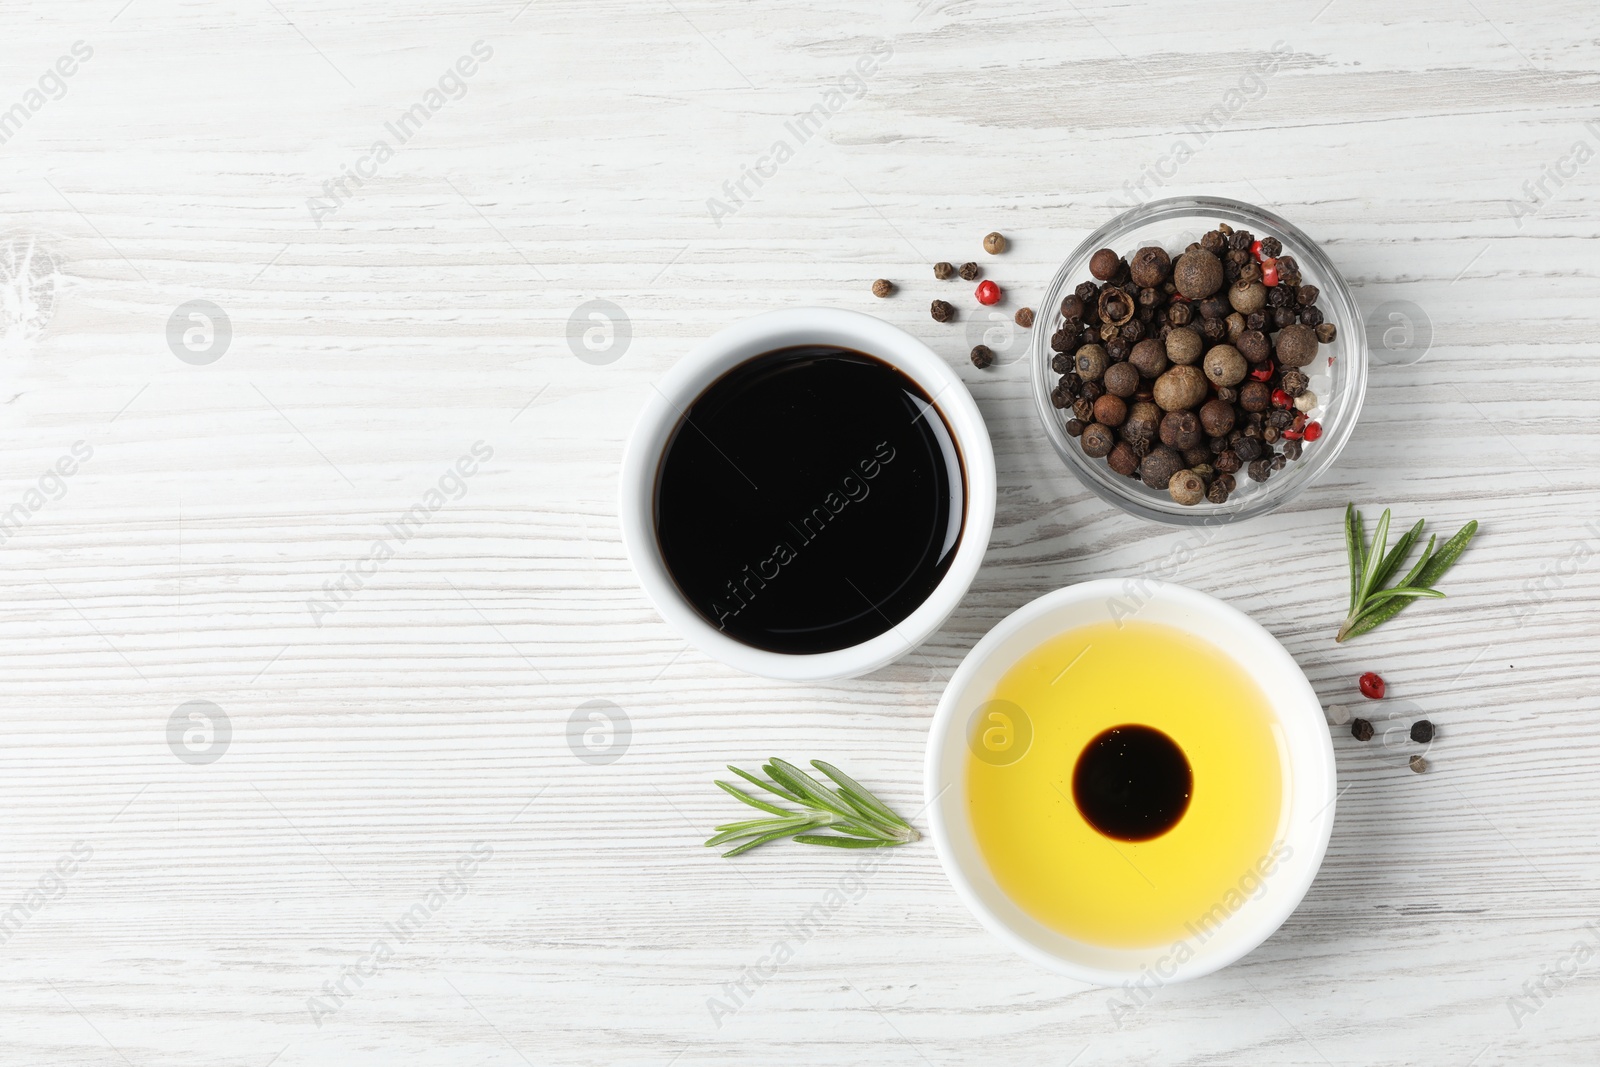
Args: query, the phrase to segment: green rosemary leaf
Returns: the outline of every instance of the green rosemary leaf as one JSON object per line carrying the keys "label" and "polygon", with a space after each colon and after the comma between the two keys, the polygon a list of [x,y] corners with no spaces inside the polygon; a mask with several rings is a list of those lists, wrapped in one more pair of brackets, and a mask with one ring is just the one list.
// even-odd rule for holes
{"label": "green rosemary leaf", "polygon": [[1366,604],[1369,608],[1397,597],[1408,598],[1444,598],[1445,594],[1437,590],[1422,587],[1397,588],[1378,591],[1368,598]]}
{"label": "green rosemary leaf", "polygon": [[857,849],[866,848],[891,847],[900,842],[868,840],[848,837],[828,835],[815,835],[808,834],[795,836],[794,840],[799,843],[831,847]]}
{"label": "green rosemary leaf", "polygon": [[1364,527],[1360,513],[1355,510],[1353,504],[1347,504],[1345,520],[1345,531],[1350,573],[1350,587],[1348,612],[1353,615],[1356,611],[1360,591],[1361,577],[1364,566]]}
{"label": "green rosemary leaf", "polygon": [[823,808],[844,817],[854,814],[847,805],[798,767],[775,757],[763,768],[770,777],[799,796],[800,802]]}
{"label": "green rosemary leaf", "polygon": [[728,764],[727,769],[747,781],[792,803],[802,803],[799,797],[771,782],[761,780],[752,774],[734,766]]}
{"label": "green rosemary leaf", "polygon": [[1418,577],[1418,581],[1431,587],[1453,565],[1473,538],[1478,528],[1478,522],[1474,520],[1466,524],[1460,531],[1444,544]]}
{"label": "green rosemary leaf", "polygon": [[839,769],[824,761],[812,760],[811,765],[821,771],[835,783],[841,795],[863,809],[864,814],[874,815],[887,822],[910,829],[909,825],[885,805],[874,797],[862,786]]}
{"label": "green rosemary leaf", "polygon": [[1433,555],[1436,542],[1436,535],[1430,535],[1430,540],[1416,563],[1401,581],[1397,583],[1397,587],[1409,587],[1415,585],[1422,571]]}
{"label": "green rosemary leaf", "polygon": [[717,779],[714,784],[742,802],[758,809],[775,815],[784,816],[790,814],[786,810],[745,793],[729,783]]}
{"label": "green rosemary leaf", "polygon": [[1374,589],[1381,589],[1407,556],[1423,530],[1425,520],[1418,520],[1396,543],[1394,547],[1385,555],[1379,566],[1374,583]]}
{"label": "green rosemary leaf", "polygon": [[787,829],[780,829],[752,839],[722,854],[724,858],[732,857],[759,846],[784,837],[793,836],[794,831]]}
{"label": "green rosemary leaf", "polygon": [[1366,556],[1358,600],[1358,607],[1374,589],[1377,571],[1386,550],[1388,530],[1391,518],[1390,509],[1385,509],[1376,526],[1370,551]]}

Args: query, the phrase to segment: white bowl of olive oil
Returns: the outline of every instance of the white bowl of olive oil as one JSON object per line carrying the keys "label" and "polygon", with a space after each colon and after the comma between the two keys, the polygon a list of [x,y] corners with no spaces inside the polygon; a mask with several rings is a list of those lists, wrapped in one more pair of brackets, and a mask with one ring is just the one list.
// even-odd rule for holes
{"label": "white bowl of olive oil", "polygon": [[1237,960],[1267,939],[1295,910],[1316,876],[1331,834],[1336,796],[1334,754],[1319,699],[1295,661],[1272,635],[1234,607],[1192,589],[1164,583],[1100,580],[1058,590],[1029,603],[998,624],[970,652],[946,688],[933,723],[925,768],[931,831],[942,863],[960,898],[982,923],[1016,952],[1056,972],[1099,984],[1153,986],[1202,976]]}

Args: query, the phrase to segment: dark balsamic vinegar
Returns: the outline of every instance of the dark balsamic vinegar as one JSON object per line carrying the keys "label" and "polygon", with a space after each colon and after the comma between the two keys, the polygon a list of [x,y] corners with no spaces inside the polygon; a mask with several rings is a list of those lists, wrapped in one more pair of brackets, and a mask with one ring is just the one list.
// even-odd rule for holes
{"label": "dark balsamic vinegar", "polygon": [[892,629],[920,606],[945,575],[958,546],[965,513],[965,477],[954,438],[934,403],[916,383],[881,359],[829,344],[779,349],[750,359],[718,379],[689,406],[662,454],[655,495],[655,526],[664,561],[679,589],[701,615],[727,635],[756,648],[790,654],[824,653],[861,643]]}
{"label": "dark balsamic vinegar", "polygon": [[1104,835],[1124,841],[1135,842],[1156,838],[1176,826],[1188,808],[1192,790],[1192,772],[1187,759],[1177,744],[1163,732],[1147,726],[1130,724],[1107,729],[1091,740],[1079,756],[1073,775],[1073,799],[1086,820]]}

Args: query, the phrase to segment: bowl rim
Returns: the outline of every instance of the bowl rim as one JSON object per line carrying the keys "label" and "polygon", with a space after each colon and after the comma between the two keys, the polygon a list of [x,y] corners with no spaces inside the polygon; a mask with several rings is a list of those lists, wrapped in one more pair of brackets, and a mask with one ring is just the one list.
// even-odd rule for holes
{"label": "bowl rim", "polygon": [[[1178,196],[1152,200],[1123,211],[1084,238],[1062,262],[1043,293],[1032,340],[1030,374],[1036,408],[1045,437],[1076,478],[1097,497],[1139,518],[1174,526],[1191,526],[1239,521],[1276,511],[1322,477],[1332,466],[1353,435],[1363,404],[1368,378],[1369,346],[1360,309],[1347,282],[1321,246],[1296,226],[1265,208],[1230,198],[1210,196]],[[1340,357],[1350,372],[1336,401],[1339,406],[1337,421],[1326,419],[1317,450],[1295,464],[1305,470],[1297,480],[1219,505],[1204,503],[1188,507],[1132,494],[1092,471],[1091,462],[1071,441],[1049,396],[1056,376],[1049,368],[1053,351],[1048,347],[1061,295],[1070,279],[1072,265],[1101,247],[1115,247],[1123,233],[1146,224],[1186,216],[1232,216],[1250,226],[1278,234],[1304,264],[1310,264],[1330,308],[1336,310],[1344,351]]]}
{"label": "bowl rim", "polygon": [[[892,324],[862,312],[821,306],[768,311],[733,323],[699,343],[656,381],[637,417],[624,450],[619,490],[619,516],[624,547],[639,583],[662,618],[693,646],[711,657],[750,674],[789,681],[835,680],[863,675],[895,661],[933,634],[959,605],[983,563],[992,531],[996,507],[997,476],[992,445],[982,413],[962,380],[928,345]],[[833,343],[863,351],[903,372],[924,390],[948,425],[960,454],[966,483],[964,525],[954,558],[942,580],[916,610],[887,631],[859,644],[826,653],[786,654],[755,648],[725,635],[700,616],[678,588],[662,560],[654,528],[654,493],[662,453],[685,408],[718,378],[742,362],[771,350],[806,343]]]}
{"label": "bowl rim", "polygon": [[[949,822],[951,812],[965,812],[965,777],[941,783],[941,768],[950,744],[966,745],[966,725],[957,714],[973,676],[1020,631],[1055,612],[1091,601],[1128,596],[1129,582],[1108,578],[1074,584],[1044,594],[1021,606],[993,627],[968,653],[947,684],[931,723],[924,765],[924,798],[931,834],[940,863],[958,897],[974,917],[1012,951],[1049,970],[1098,985],[1115,986],[1140,977],[1147,968],[1112,969],[1092,966],[1061,956],[1032,941],[987,905],[958,856]],[[1307,806],[1317,805],[1309,832],[1309,862],[1299,862],[1299,847],[1294,850],[1298,875],[1280,892],[1249,900],[1226,921],[1252,924],[1231,945],[1195,963],[1162,983],[1193,980],[1230,965],[1264,943],[1294,913],[1314,882],[1329,847],[1338,799],[1336,762],[1320,699],[1298,663],[1277,638],[1244,612],[1210,595],[1179,584],[1140,579],[1136,586],[1147,603],[1163,597],[1183,608],[1196,610],[1268,647],[1292,669],[1294,694],[1273,694],[1274,713],[1283,721],[1282,709],[1295,706],[1315,718],[1319,740],[1315,766],[1297,765],[1290,794],[1299,801],[1302,782],[1324,784],[1321,792],[1304,798]],[[1255,678],[1262,665],[1236,661]]]}

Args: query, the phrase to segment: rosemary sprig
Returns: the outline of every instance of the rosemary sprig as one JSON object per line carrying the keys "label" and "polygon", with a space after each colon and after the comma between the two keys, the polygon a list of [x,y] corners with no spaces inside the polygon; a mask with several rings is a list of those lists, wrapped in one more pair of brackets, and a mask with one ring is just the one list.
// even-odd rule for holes
{"label": "rosemary sprig", "polygon": [[805,810],[795,812],[762,797],[751,795],[730,782],[718,780],[714,784],[742,802],[772,816],[724,824],[705,844],[712,847],[739,840],[743,842],[723,854],[726,858],[784,837],[791,837],[798,843],[843,848],[891,847],[919,840],[921,834],[848,775],[822,760],[812,760],[810,764],[834,782],[831,788],[795,765],[774,757],[762,767],[766,780],[731,765],[727,768],[746,782]]}
{"label": "rosemary sprig", "polygon": [[1442,598],[1446,595],[1433,587],[1460,555],[1477,531],[1478,521],[1471,521],[1435,552],[1436,537],[1431,536],[1415,565],[1396,584],[1385,589],[1385,583],[1394,575],[1422,534],[1425,523],[1421,519],[1398,539],[1392,550],[1386,547],[1391,514],[1387,508],[1378,522],[1370,549],[1366,543],[1363,517],[1352,504],[1347,506],[1345,532],[1350,574],[1349,611],[1335,638],[1340,642],[1365,633],[1391,619],[1418,598]]}

